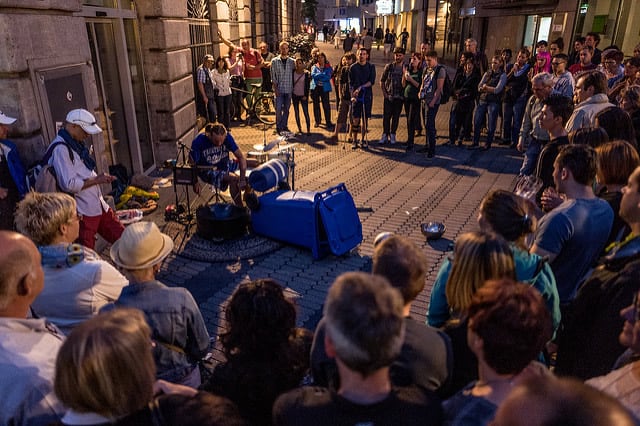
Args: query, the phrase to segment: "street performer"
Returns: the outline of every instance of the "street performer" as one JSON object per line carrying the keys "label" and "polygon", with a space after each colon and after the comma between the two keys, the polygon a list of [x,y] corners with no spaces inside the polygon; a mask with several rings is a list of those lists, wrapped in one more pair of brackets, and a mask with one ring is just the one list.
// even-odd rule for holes
{"label": "street performer", "polygon": [[[212,185],[217,189],[225,191],[228,187],[235,206],[243,207],[241,191],[250,192],[246,175],[248,161],[232,137],[222,123],[209,123],[202,132],[193,140],[190,155],[192,164],[198,166],[198,175],[201,180]],[[200,182],[195,182],[194,187],[194,193],[200,194]],[[249,160],[253,168],[258,164],[253,160]],[[229,152],[234,153],[235,159],[229,159]],[[233,172],[239,171],[239,176]]]}

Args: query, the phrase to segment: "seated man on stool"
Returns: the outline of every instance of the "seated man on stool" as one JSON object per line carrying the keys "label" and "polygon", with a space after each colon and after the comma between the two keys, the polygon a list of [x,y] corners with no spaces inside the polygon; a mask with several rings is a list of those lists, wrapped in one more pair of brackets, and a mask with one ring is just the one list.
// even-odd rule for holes
{"label": "seated man on stool", "polygon": [[[204,133],[199,134],[193,141],[190,155],[192,164],[203,168],[198,168],[198,176],[205,182],[213,185],[216,189],[225,191],[228,187],[235,206],[243,207],[242,198],[240,192],[244,190],[249,193],[246,174],[248,162],[233,138],[221,123],[211,123],[205,126]],[[195,182],[194,187],[194,192],[200,195],[200,182]],[[229,158],[229,151],[235,155],[234,161]],[[240,176],[233,174],[239,169]],[[252,167],[256,165],[251,159]]]}

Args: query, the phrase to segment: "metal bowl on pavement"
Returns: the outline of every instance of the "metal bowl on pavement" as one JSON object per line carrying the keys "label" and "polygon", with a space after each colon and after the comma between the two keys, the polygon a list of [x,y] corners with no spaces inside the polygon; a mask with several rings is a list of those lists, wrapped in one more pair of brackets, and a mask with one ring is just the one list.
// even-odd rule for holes
{"label": "metal bowl on pavement", "polygon": [[431,221],[432,222],[422,223],[421,226],[421,230],[428,240],[433,240],[441,238],[446,230],[446,226],[441,222]]}

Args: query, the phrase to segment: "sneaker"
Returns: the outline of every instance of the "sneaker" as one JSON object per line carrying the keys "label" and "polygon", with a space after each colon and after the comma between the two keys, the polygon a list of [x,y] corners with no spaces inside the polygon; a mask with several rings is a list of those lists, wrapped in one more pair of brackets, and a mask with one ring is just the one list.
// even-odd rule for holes
{"label": "sneaker", "polygon": [[352,150],[358,149],[358,143],[355,141],[354,141],[351,148],[354,149]]}
{"label": "sneaker", "polygon": [[380,139],[378,143],[380,144],[384,144],[387,143],[388,139],[387,140],[387,136],[388,135],[384,134],[383,135]]}
{"label": "sneaker", "polygon": [[390,142],[391,144],[395,144],[396,142],[396,136],[395,134],[391,134],[390,137]]}

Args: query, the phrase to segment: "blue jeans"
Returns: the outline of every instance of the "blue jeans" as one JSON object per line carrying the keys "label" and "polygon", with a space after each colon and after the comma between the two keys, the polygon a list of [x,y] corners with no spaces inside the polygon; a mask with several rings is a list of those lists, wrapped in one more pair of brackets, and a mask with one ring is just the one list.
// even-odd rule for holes
{"label": "blue jeans", "polygon": [[276,110],[276,131],[280,132],[288,129],[288,123],[289,113],[291,102],[292,97],[291,93],[281,93],[275,98]]}
{"label": "blue jeans", "polygon": [[474,124],[473,145],[479,145],[480,136],[484,121],[485,121],[485,117],[488,113],[488,119],[487,128],[488,132],[487,135],[486,146],[490,147],[493,141],[498,115],[500,103],[480,101],[476,107],[474,115]]}
{"label": "blue jeans", "polygon": [[503,103],[503,138],[505,141],[509,141],[513,143],[517,143],[518,138],[523,118],[527,97],[521,96],[513,103]]}
{"label": "blue jeans", "polygon": [[436,140],[436,128],[435,119],[440,105],[436,104],[433,108],[429,108],[425,102],[425,123],[426,133],[427,149],[427,153],[433,155],[435,154]]}
{"label": "blue jeans", "polygon": [[519,172],[519,175],[523,176],[528,175],[532,175],[535,171],[539,155],[542,149],[542,145],[540,141],[536,139],[532,138],[529,143],[524,155],[523,163]]}

